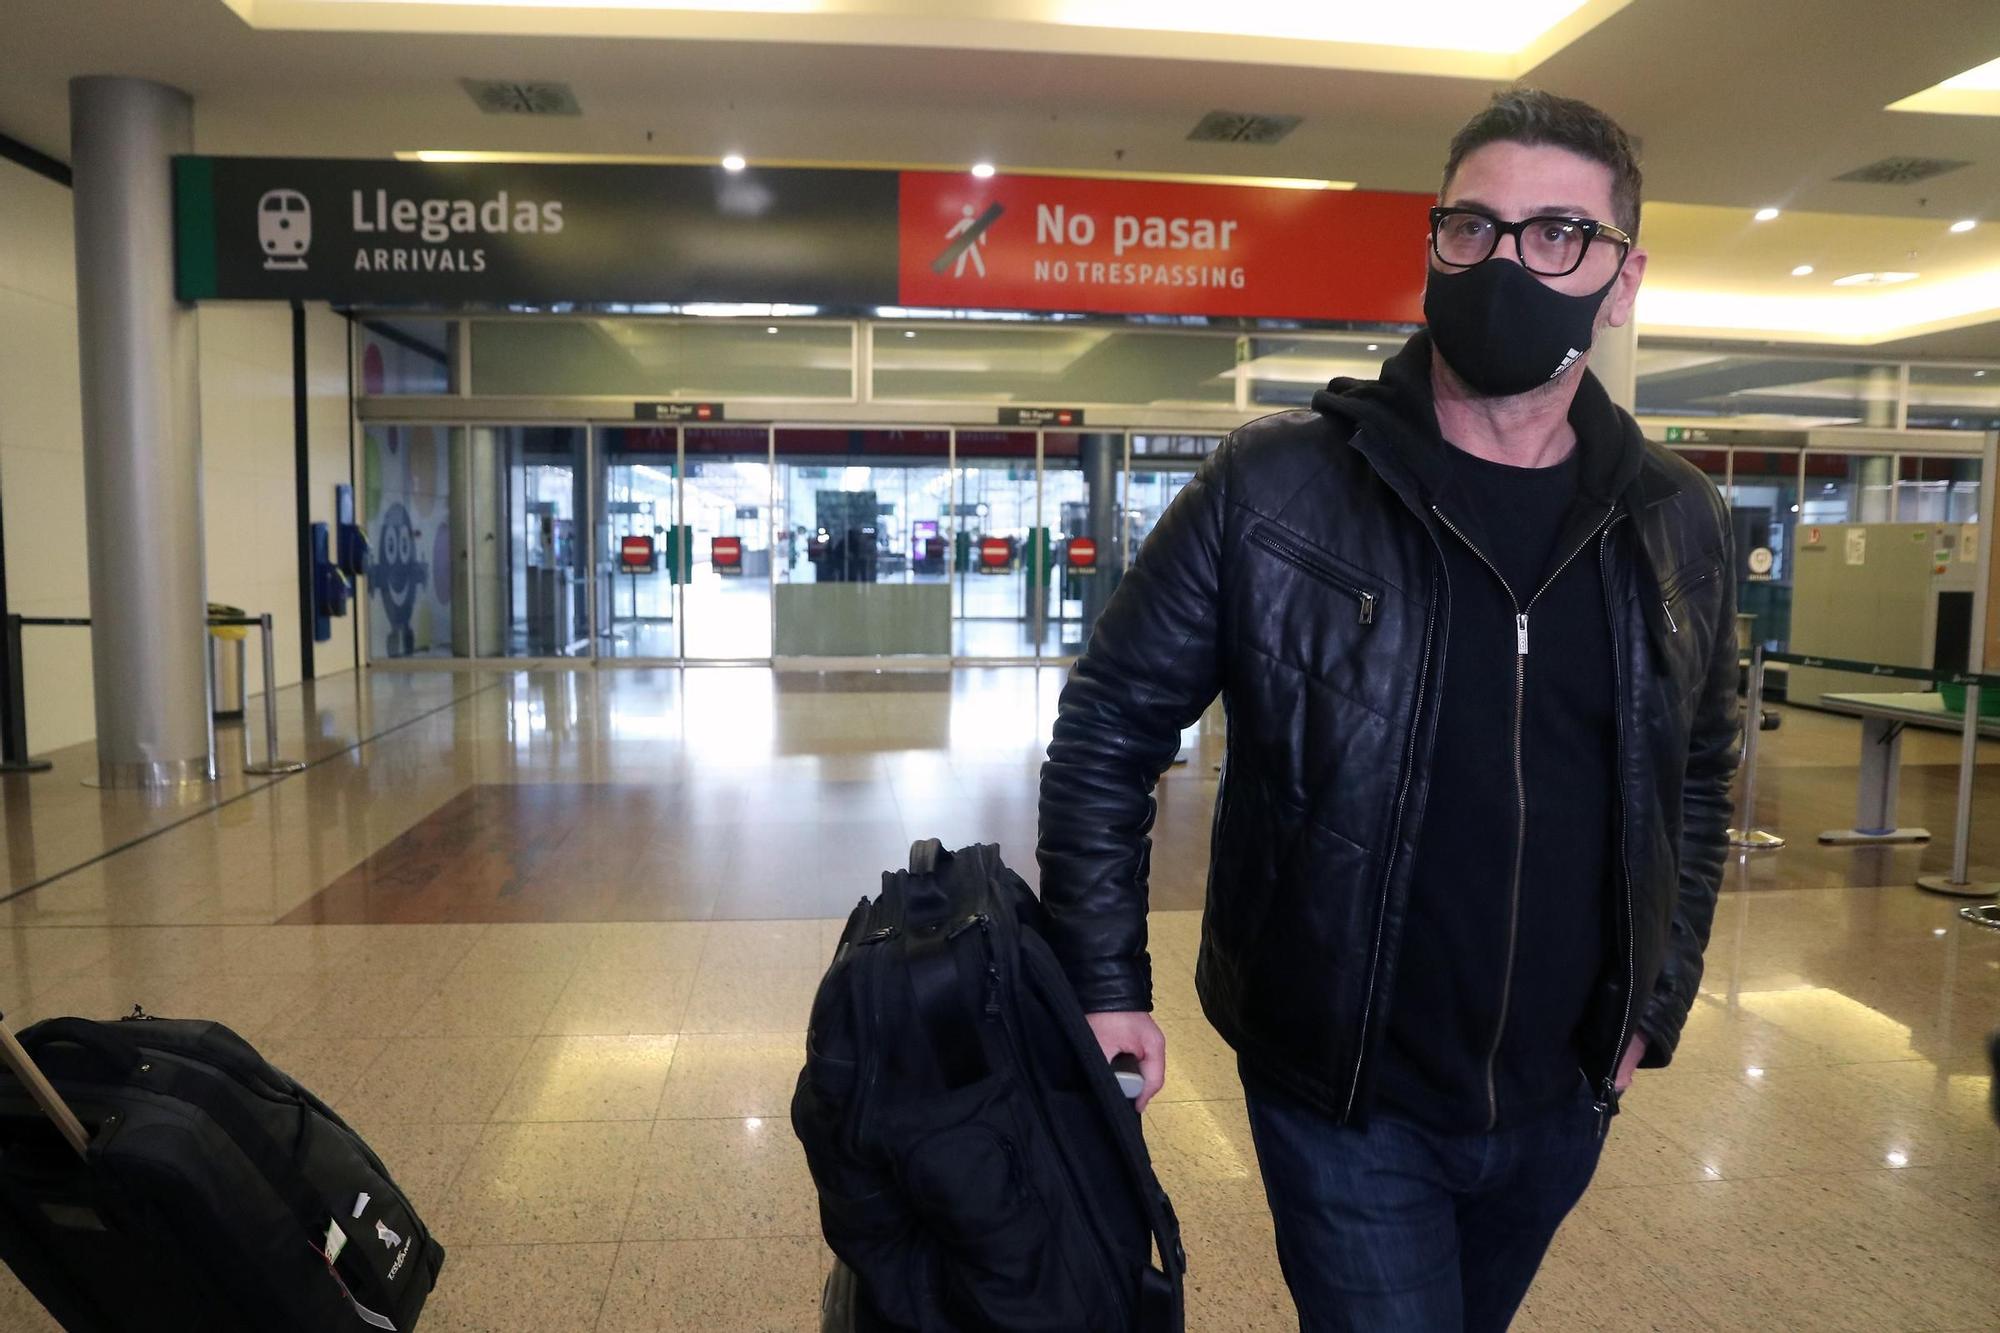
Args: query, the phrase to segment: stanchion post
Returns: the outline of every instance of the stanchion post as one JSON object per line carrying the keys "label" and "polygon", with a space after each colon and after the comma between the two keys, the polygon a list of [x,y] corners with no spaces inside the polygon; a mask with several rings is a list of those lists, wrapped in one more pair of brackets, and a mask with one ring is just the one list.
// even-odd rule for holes
{"label": "stanchion post", "polygon": [[1726,831],[1729,845],[1750,850],[1778,849],[1786,845],[1783,838],[1755,827],[1755,797],[1756,763],[1763,718],[1763,698],[1765,667],[1765,646],[1759,643],[1753,646],[1748,682],[1748,701],[1745,717],[1745,739],[1741,764],[1742,778],[1739,789],[1739,807],[1735,826]]}
{"label": "stanchion post", "polygon": [[0,648],[5,655],[5,696],[0,702],[0,760],[0,772],[41,772],[51,768],[51,761],[31,759],[28,746],[25,695],[25,665],[21,638],[22,616],[8,612],[4,624],[5,643]]}
{"label": "stanchion post", "polygon": [[277,714],[272,617],[268,612],[259,615],[259,623],[264,694],[265,758],[261,764],[245,764],[245,774],[260,775],[286,774],[303,770],[307,766],[301,761],[280,759],[278,755]]}
{"label": "stanchion post", "polygon": [[[1969,863],[1972,803],[1979,730],[1981,687],[1977,676],[1987,669],[1984,659],[1995,557],[1996,488],[2000,488],[2000,434],[1987,433],[1981,476],[1977,551],[1967,665],[1968,680],[1965,687],[1953,867],[1949,877],[1933,875],[1917,877],[1918,888],[1948,896],[1991,899],[2000,894],[2000,882],[1971,882]],[[2000,911],[1991,904],[1961,913],[1976,921],[1980,912],[1990,917]]]}

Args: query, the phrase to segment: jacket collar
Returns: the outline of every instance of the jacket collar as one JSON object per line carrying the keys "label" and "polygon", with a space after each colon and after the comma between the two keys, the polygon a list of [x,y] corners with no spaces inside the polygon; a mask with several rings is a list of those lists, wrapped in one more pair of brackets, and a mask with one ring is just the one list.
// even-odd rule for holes
{"label": "jacket collar", "polygon": [[[1379,380],[1336,378],[1312,398],[1314,411],[1352,426],[1351,442],[1414,510],[1423,515],[1452,490],[1455,471],[1451,466],[1450,445],[1439,431],[1430,383],[1432,345],[1428,331],[1418,331],[1383,366]],[[1647,446],[1635,421],[1612,402],[1598,379],[1586,369],[1580,380],[1568,417],[1577,434],[1581,456],[1580,496],[1600,507],[1622,500],[1635,509],[1668,497],[1677,490],[1662,470],[1646,468]]]}

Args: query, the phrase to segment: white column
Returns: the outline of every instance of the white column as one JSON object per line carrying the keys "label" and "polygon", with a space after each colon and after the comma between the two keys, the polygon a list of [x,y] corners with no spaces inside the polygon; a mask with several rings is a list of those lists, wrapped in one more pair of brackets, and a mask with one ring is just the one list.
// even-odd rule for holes
{"label": "white column", "polygon": [[175,300],[171,158],[192,151],[192,100],[177,89],[138,79],[88,76],[70,81],[75,253],[99,782],[104,785],[150,787],[211,780],[216,776],[206,661],[205,584],[196,325],[193,308]]}

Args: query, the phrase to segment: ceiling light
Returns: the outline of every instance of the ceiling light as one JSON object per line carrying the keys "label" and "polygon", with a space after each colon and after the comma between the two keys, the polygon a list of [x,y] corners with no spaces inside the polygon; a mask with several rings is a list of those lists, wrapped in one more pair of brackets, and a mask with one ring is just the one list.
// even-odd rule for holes
{"label": "ceiling light", "polygon": [[1796,277],[1801,277],[1811,275],[1814,271],[1814,266],[1807,264],[1802,264],[1795,267],[1791,270],[1791,276]]}
{"label": "ceiling light", "polygon": [[1888,110],[1939,114],[1984,115],[2000,114],[2000,59],[1993,59],[1889,105]]}
{"label": "ceiling light", "polygon": [[1755,221],[1764,222],[1774,220],[1780,216],[1780,209],[1767,206],[1756,211],[1753,216]]}
{"label": "ceiling light", "polygon": [[1872,285],[1891,285],[1912,281],[1919,277],[1918,273],[1903,271],[1881,271],[1850,274],[1834,280],[1833,285],[1846,287]]}
{"label": "ceiling light", "polygon": [[1379,344],[1373,343],[1369,343],[1365,349],[1369,352],[1377,352],[1379,349]]}
{"label": "ceiling light", "polygon": [[996,170],[992,163],[982,162],[971,167],[971,174],[977,179],[989,179],[995,175]]}
{"label": "ceiling light", "polygon": [[779,330],[777,326],[767,326],[766,330],[767,334],[777,334]]}
{"label": "ceiling light", "polygon": [[905,331],[904,335],[906,339],[914,339],[917,335],[916,331]]}
{"label": "ceiling light", "polygon": [[1890,1151],[1886,1156],[1885,1160],[1890,1167],[1900,1168],[1906,1166],[1909,1160],[1907,1154],[1901,1151]]}
{"label": "ceiling light", "polygon": [[1946,928],[1939,927],[1941,928],[1934,928],[1933,935],[1939,937],[1943,937],[1948,933]]}
{"label": "ceiling light", "polygon": [[723,158],[722,165],[726,171],[739,172],[745,169],[747,164],[745,159],[737,154],[729,154]]}
{"label": "ceiling light", "polygon": [[1973,372],[1974,378],[1982,378],[1986,376],[1988,372],[1985,370],[1977,370]]}
{"label": "ceiling light", "polygon": [[1977,226],[1977,219],[1961,219],[1950,225],[1949,231],[1958,234],[1969,232]]}
{"label": "ceiling light", "polygon": [[1757,1078],[1762,1077],[1766,1071],[1760,1067],[1747,1067],[1746,1072],[1750,1077]]}

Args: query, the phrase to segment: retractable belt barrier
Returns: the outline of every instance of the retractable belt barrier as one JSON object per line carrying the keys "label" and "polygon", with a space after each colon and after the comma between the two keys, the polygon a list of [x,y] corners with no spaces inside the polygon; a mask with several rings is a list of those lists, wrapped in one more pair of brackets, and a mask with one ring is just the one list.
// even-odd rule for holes
{"label": "retractable belt barrier", "polygon": [[[1736,823],[1727,833],[1730,845],[1747,849],[1782,848],[1784,839],[1754,826],[1757,745],[1762,726],[1764,673],[1769,662],[1883,678],[1960,686],[1965,690],[1953,868],[1949,875],[1921,875],[1918,887],[1951,896],[1990,898],[1995,886],[1970,881],[1968,868],[1972,786],[1980,724],[1981,690],[2000,690],[2000,674],[1901,666],[1802,653],[1766,650],[1759,644],[1751,654],[1744,750]],[[1842,845],[1929,841],[1928,830],[1893,827],[1901,731],[1912,718],[1887,711],[1861,714],[1864,730],[1861,779],[1856,828],[1823,832],[1819,841]],[[1962,915],[1981,924],[1994,924],[1991,909],[1965,909]]]}
{"label": "retractable belt barrier", "polygon": [[[35,617],[9,615],[5,628],[10,664],[8,698],[0,704],[6,711],[6,765],[20,771],[43,771],[49,767],[47,761],[30,761],[26,736],[25,687],[19,633],[23,627],[88,627],[93,623],[88,617]],[[259,763],[248,762],[247,742],[242,772],[251,775],[278,775],[301,771],[307,766],[301,761],[279,758],[277,747],[277,712],[271,614],[266,613],[256,616],[209,616],[204,619],[208,628],[233,627],[259,629],[264,704],[265,758]]]}

